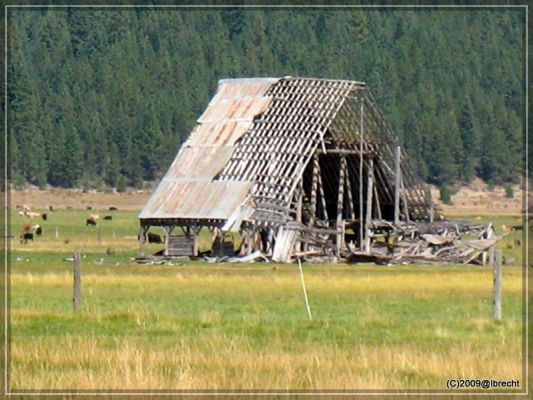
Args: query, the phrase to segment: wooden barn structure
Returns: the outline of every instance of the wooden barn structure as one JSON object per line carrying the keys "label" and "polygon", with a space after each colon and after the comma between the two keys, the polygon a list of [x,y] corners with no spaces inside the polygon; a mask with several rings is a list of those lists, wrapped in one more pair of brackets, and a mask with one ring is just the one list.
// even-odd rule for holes
{"label": "wooden barn structure", "polygon": [[370,242],[379,230],[379,222],[432,221],[433,207],[429,191],[412,168],[398,139],[384,118],[367,86],[363,82],[351,81],[286,77],[278,78],[225,79],[219,82],[217,91],[187,140],[182,146],[168,171],[140,214],[141,245],[150,227],[162,227],[165,232],[165,255],[197,255],[199,230],[208,229],[213,233],[213,251],[222,253],[233,248],[223,240],[227,232],[239,232],[242,239],[241,254],[248,254],[259,250],[276,261],[287,262],[295,255],[314,252],[335,257],[348,250],[370,251]]}

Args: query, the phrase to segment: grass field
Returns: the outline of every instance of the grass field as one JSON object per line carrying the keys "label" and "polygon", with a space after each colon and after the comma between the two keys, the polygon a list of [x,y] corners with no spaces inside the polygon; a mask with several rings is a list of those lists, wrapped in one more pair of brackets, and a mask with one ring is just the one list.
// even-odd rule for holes
{"label": "grass field", "polygon": [[[508,235],[500,244],[506,257],[516,260],[504,268],[503,322],[494,323],[491,316],[492,272],[489,267],[444,265],[440,266],[304,265],[305,279],[314,321],[308,320],[296,265],[255,264],[235,265],[188,262],[170,266],[138,265],[129,260],[137,254],[138,221],[134,212],[113,212],[113,221],[101,221],[100,230],[85,226],[84,220],[89,211],[64,210],[51,214],[48,221],[39,221],[44,229],[43,237],[26,245],[13,241],[11,259],[11,386],[13,390],[38,389],[445,389],[446,380],[454,378],[522,379],[522,289],[521,248],[507,248],[515,239]],[[77,249],[82,251],[83,304],[80,313],[72,312],[72,262],[62,260]],[[511,217],[491,217],[497,227],[520,223]],[[17,235],[24,220],[15,214],[12,218],[12,234]]]}

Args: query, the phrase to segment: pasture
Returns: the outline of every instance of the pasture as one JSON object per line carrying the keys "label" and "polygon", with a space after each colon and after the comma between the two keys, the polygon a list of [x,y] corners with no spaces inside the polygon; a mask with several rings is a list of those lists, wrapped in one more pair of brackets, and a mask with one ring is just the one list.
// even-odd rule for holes
{"label": "pasture", "polygon": [[[35,389],[347,389],[445,389],[446,379],[522,379],[522,247],[514,246],[520,235],[513,233],[500,242],[505,258],[515,260],[503,269],[503,322],[492,321],[492,271],[490,267],[445,265],[378,266],[370,265],[304,265],[305,279],[314,320],[308,321],[296,265],[269,264],[211,264],[189,261],[173,265],[137,265],[130,259],[138,254],[138,213],[130,211],[59,210],[49,214],[48,221],[32,221],[43,226],[43,236],[25,245],[13,239],[11,249],[11,289],[10,386],[13,391]],[[63,260],[77,250],[82,251],[82,309],[76,313],[72,310],[72,262]],[[87,214],[113,215],[113,221],[100,221],[97,228],[84,226]],[[490,217],[500,233],[502,224],[515,225],[521,222],[513,217]],[[17,237],[26,220],[13,213],[11,220],[11,233]],[[160,249],[161,245],[149,245],[147,253]],[[205,234],[200,246],[206,248],[209,237]]]}

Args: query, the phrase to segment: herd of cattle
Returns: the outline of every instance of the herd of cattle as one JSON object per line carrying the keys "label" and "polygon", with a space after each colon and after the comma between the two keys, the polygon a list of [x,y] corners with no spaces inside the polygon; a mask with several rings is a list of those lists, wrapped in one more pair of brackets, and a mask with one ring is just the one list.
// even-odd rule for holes
{"label": "herd of cattle", "polygon": [[[19,236],[21,243],[28,243],[29,240],[34,241],[34,235],[41,236],[43,232],[42,226],[38,224],[31,225],[25,222],[22,227],[22,234]],[[31,219],[38,218],[42,218],[42,220],[47,221],[48,219],[48,213],[42,213],[31,211],[30,207],[26,205],[18,206],[17,204],[16,209],[19,209],[18,215],[22,217],[26,217]],[[86,220],[86,226],[96,226],[100,218],[99,214],[90,214]],[[102,219],[106,221],[110,221],[113,219],[112,215],[105,215]],[[118,209],[115,207],[110,207],[109,210],[111,211],[115,211]],[[54,212],[53,206],[49,206],[49,211]]]}
{"label": "herd of cattle", "polygon": [[[43,233],[42,225],[25,223],[22,226],[22,231],[20,238],[21,243],[28,243],[29,240],[33,241],[35,236],[41,236]],[[15,207],[20,210],[17,214],[22,217],[26,217],[31,219],[40,218],[44,221],[48,221],[48,213],[33,212],[29,206],[25,205]],[[86,219],[86,226],[97,226],[101,216],[97,214],[90,214]],[[148,232],[147,237],[149,243],[163,243],[163,239],[160,235]],[[113,217],[112,215],[105,215],[101,220],[108,221],[112,221]],[[109,211],[116,211],[117,207],[109,207]],[[54,210],[52,206],[49,207],[49,212],[53,214]]]}

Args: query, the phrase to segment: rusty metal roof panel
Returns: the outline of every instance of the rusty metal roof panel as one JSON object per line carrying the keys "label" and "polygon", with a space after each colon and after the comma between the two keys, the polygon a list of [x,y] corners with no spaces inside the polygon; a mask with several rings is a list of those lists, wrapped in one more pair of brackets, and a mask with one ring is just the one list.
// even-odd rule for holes
{"label": "rusty metal roof panel", "polygon": [[203,179],[212,180],[223,168],[231,156],[233,150],[232,146],[211,147],[209,146],[202,147],[194,146],[185,146],[180,152],[179,156],[175,159],[166,175],[166,178],[174,178]]}
{"label": "rusty metal roof panel", "polygon": [[163,180],[139,216],[141,219],[148,218],[160,219],[169,218],[198,219],[227,219],[240,205],[246,197],[252,186],[252,182],[210,181],[187,181],[179,180],[173,181]]}
{"label": "rusty metal roof panel", "polygon": [[250,191],[252,183],[239,181],[214,181],[217,175],[226,165],[232,154],[235,142],[252,128],[254,117],[264,112],[271,105],[272,98],[266,95],[271,85],[280,80],[275,78],[257,78],[252,79],[232,79],[219,81],[217,92],[207,107],[187,141],[182,147],[159,186],[141,212],[140,218],[190,218],[225,219],[239,207]]}
{"label": "rusty metal roof panel", "polygon": [[196,126],[187,143],[191,146],[231,146],[248,131],[250,130],[253,125],[252,121],[222,121],[218,123],[214,122],[205,122]]}

